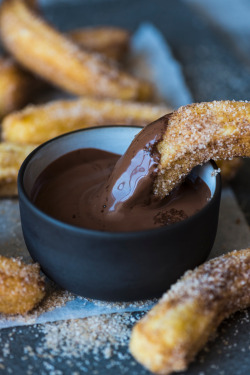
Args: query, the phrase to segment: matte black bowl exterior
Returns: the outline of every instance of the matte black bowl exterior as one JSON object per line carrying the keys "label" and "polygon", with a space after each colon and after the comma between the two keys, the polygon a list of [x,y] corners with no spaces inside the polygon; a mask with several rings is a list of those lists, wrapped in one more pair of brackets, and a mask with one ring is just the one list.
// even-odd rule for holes
{"label": "matte black bowl exterior", "polygon": [[[97,231],[75,227],[61,222],[40,211],[29,199],[29,194],[33,183],[36,178],[49,162],[60,156],[56,155],[51,159],[49,154],[62,144],[63,148],[60,153],[65,153],[73,149],[82,148],[83,139],[94,136],[93,141],[100,139],[96,146],[100,148],[99,143],[103,143],[104,138],[110,145],[102,148],[118,153],[119,143],[126,142],[120,153],[123,153],[134,136],[142,128],[117,126],[86,129],[58,137],[44,144],[30,154],[24,162],[19,172],[18,183],[22,227],[25,241],[32,258],[40,264],[44,273],[62,287],[77,294],[87,297],[103,300],[116,301],[126,301],[150,298],[159,296],[188,269],[193,268],[205,260],[213,245],[217,228],[221,188],[220,178],[218,174],[213,177],[214,191],[213,197],[203,209],[191,217],[181,222],[166,227],[144,231],[117,233]],[[70,150],[64,148],[69,139],[74,139]],[[216,169],[216,165],[210,163],[208,167],[211,176],[211,170]],[[117,139],[115,148],[113,136]]]}

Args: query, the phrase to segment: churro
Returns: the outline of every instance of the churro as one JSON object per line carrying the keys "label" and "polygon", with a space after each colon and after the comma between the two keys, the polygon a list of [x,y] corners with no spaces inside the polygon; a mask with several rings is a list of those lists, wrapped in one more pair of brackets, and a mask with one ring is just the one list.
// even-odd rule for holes
{"label": "churro", "polygon": [[2,4],[0,10],[0,31],[2,42],[6,49],[14,56],[17,61],[29,70],[47,80],[51,83],[65,90],[77,95],[89,95],[109,97],[124,99],[133,99],[146,100],[151,96],[152,92],[151,86],[147,83],[137,79],[126,73],[118,69],[116,65],[102,55],[87,51],[85,51],[71,40],[58,32],[35,13],[29,7],[23,0],[5,0]]}
{"label": "churro", "polygon": [[105,55],[107,57],[117,61],[121,61],[125,56],[128,51],[129,45],[130,35],[128,31],[122,28],[106,26],[96,27],[85,28],[74,30],[69,33],[70,38],[81,47],[86,50],[98,52]]}
{"label": "churro", "polygon": [[11,143],[7,143],[3,142],[4,143],[0,143],[0,197],[11,196],[17,195],[17,177],[19,169],[22,163],[27,156],[35,147],[30,145],[19,145]]}
{"label": "churro", "polygon": [[23,263],[18,259],[12,258],[7,258],[3,256],[0,256],[0,313],[9,314],[24,314],[31,310],[41,301],[45,294],[44,280],[39,273],[40,269],[38,264],[33,264],[27,265]]}
{"label": "churro", "polygon": [[21,108],[28,103],[32,96],[39,86],[38,80],[37,80],[29,74],[25,72],[10,58],[0,58],[0,118],[9,113],[13,111]]}
{"label": "churro", "polygon": [[193,104],[181,108],[169,115],[165,117],[166,125],[166,130],[162,140],[158,145],[158,150],[161,156],[158,170],[158,174],[155,183],[155,193],[159,196],[164,196],[177,186],[194,167],[210,160],[229,159],[240,156],[245,157],[250,157],[250,102],[220,101],[215,101],[211,102]]}
{"label": "churro", "polygon": [[3,139],[10,142],[39,144],[61,134],[81,128],[102,125],[127,125],[131,124],[136,125],[144,125],[169,112],[171,109],[165,106],[106,99],[100,100],[92,98],[84,98],[73,100],[52,102],[41,106],[30,106],[21,111],[11,114],[4,119],[2,125]]}
{"label": "churro", "polygon": [[245,308],[250,305],[250,248],[245,250],[235,251],[211,260],[192,271],[187,271],[181,279],[164,295],[160,301],[133,329],[130,344],[130,349],[135,358],[146,367],[157,374],[169,374],[174,371],[181,371],[186,369],[189,363],[216,330],[221,321],[237,310]]}

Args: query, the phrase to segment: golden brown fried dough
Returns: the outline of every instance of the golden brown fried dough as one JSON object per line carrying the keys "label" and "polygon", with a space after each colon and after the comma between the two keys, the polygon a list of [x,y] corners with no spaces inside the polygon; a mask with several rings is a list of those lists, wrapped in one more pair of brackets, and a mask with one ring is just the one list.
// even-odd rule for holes
{"label": "golden brown fried dough", "polygon": [[107,57],[117,61],[121,61],[125,56],[128,51],[129,45],[130,35],[128,31],[124,29],[113,27],[104,26],[102,27],[97,27],[85,28],[74,30],[69,33],[70,38],[81,47],[86,50],[97,52],[101,53]]}
{"label": "golden brown fried dough", "polygon": [[181,108],[169,115],[166,119],[167,127],[162,140],[158,145],[158,149],[161,155],[161,159],[158,173],[155,185],[155,193],[160,196],[164,196],[180,183],[187,174],[196,166],[204,163],[210,160],[229,159],[239,156],[247,157],[250,156],[250,102],[220,101],[213,101],[215,102],[200,103],[189,105]]}
{"label": "golden brown fried dough", "polygon": [[20,143],[28,143],[39,144],[61,134],[82,128],[100,125],[131,125],[145,125],[162,115],[170,111],[169,107],[156,105],[137,103],[126,101],[112,100],[108,99],[104,100],[100,100],[92,98],[82,98],[82,99],[63,101],[56,101],[45,105],[37,106],[30,106],[19,112],[14,113],[6,117],[2,124],[3,137],[6,141]]}
{"label": "golden brown fried dough", "polygon": [[24,160],[28,155],[36,147],[29,145],[20,145],[11,143],[7,143],[3,142],[4,143],[0,143],[0,197],[11,196],[17,195],[17,177],[19,169],[21,165]]}
{"label": "golden brown fried dough", "polygon": [[135,358],[146,367],[157,374],[169,374],[174,371],[180,371],[185,370],[196,354],[200,350],[217,328],[221,321],[237,310],[245,308],[250,305],[250,248],[239,251],[235,251],[209,261],[200,266],[193,271],[189,271],[164,295],[160,301],[133,329],[130,344],[130,349]]}
{"label": "golden brown fried dough", "polygon": [[149,98],[152,93],[151,86],[119,70],[116,65],[99,54],[92,53],[88,51],[84,51],[68,38],[62,35],[49,25],[37,15],[27,6],[23,0],[5,0],[1,6],[0,13],[0,32],[2,41],[5,47],[15,58],[18,62],[31,71],[59,87],[76,95],[89,95],[109,97],[124,99],[134,99],[145,100]]}
{"label": "golden brown fried dough", "polygon": [[0,118],[9,113],[13,111],[21,108],[28,103],[32,96],[38,88],[39,82],[29,74],[21,69],[12,59],[8,58],[0,58]]}
{"label": "golden brown fried dough", "polygon": [[24,314],[32,309],[41,301],[45,294],[44,281],[39,273],[40,269],[38,264],[34,264],[26,265],[19,260],[14,258],[7,258],[3,256],[0,256],[0,313],[9,314]]}

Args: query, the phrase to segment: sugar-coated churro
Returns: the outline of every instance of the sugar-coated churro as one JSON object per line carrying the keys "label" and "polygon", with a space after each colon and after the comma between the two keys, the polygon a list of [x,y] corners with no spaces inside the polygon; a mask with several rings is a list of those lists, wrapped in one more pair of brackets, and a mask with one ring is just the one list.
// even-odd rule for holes
{"label": "sugar-coated churro", "polygon": [[129,45],[130,35],[127,30],[116,27],[104,26],[100,27],[95,27],[83,28],[71,31],[68,35],[69,35],[71,39],[81,47],[87,50],[98,52],[103,54],[109,58],[117,61],[121,61],[125,56],[128,51]]}
{"label": "sugar-coated churro", "polygon": [[76,95],[85,95],[85,94],[126,99],[133,99],[146,100],[151,96],[152,92],[151,86],[118,69],[116,65],[106,59],[102,55],[83,50],[69,38],[63,35],[58,32],[30,9],[28,5],[22,0],[5,0],[2,4],[0,10],[0,29],[1,39],[5,47],[15,58],[20,63],[26,68],[59,87]]}
{"label": "sugar-coated churro", "polygon": [[199,103],[182,107],[165,118],[166,122],[166,130],[162,140],[158,145],[158,150],[161,156],[158,173],[155,183],[155,193],[160,196],[164,196],[180,183],[187,174],[196,166],[204,163],[212,159],[216,160],[221,159],[230,159],[239,156],[250,157],[250,102],[222,101],[213,101],[215,102]]}
{"label": "sugar-coated churro", "polygon": [[4,143],[0,143],[0,197],[13,196],[17,195],[17,177],[19,169],[22,163],[27,156],[35,147],[31,145],[20,145],[12,143],[8,143],[2,142]]}
{"label": "sugar-coated churro", "polygon": [[0,313],[9,314],[24,314],[31,310],[41,301],[45,294],[44,280],[39,273],[40,269],[38,264],[34,264],[26,265],[18,259],[12,258],[7,258],[3,256],[0,256]]}
{"label": "sugar-coated churro", "polygon": [[102,125],[127,125],[131,124],[136,125],[145,125],[149,122],[170,111],[170,109],[166,106],[148,104],[106,99],[83,98],[69,101],[57,101],[39,106],[30,106],[21,111],[11,114],[4,119],[2,125],[3,139],[10,142],[39,144],[61,134],[81,128]]}
{"label": "sugar-coated churro", "polygon": [[245,250],[235,251],[211,260],[198,267],[193,271],[189,271],[164,295],[160,301],[133,329],[130,344],[130,349],[135,358],[146,367],[157,374],[169,374],[174,371],[181,371],[186,369],[189,363],[210,337],[214,333],[221,321],[237,310],[245,308],[250,305],[250,248]]}

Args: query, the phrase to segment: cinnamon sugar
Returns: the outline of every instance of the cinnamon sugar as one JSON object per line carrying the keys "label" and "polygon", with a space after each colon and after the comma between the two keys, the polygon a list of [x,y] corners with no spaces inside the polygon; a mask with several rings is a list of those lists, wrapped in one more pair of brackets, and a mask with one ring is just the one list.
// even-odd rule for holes
{"label": "cinnamon sugar", "polygon": [[[101,356],[107,359],[112,357],[113,352],[117,350],[119,347],[127,346],[130,335],[130,327],[136,320],[130,314],[126,313],[121,315],[105,315],[89,317],[84,319],[72,320],[49,324],[44,325],[42,329],[45,335],[44,338],[43,346],[50,350],[52,355],[60,355],[65,358],[81,358],[84,354],[88,354],[91,352],[94,356],[95,360],[99,360]],[[40,349],[38,347],[38,353],[41,349],[41,346]]]}
{"label": "cinnamon sugar", "polygon": [[[66,373],[78,374],[82,373],[95,374],[121,374],[144,373],[143,369],[137,368],[128,351],[127,345],[131,327],[143,314],[127,314],[102,316],[47,324],[29,327],[29,334],[33,337],[37,337],[35,341],[26,341],[20,352],[19,364],[30,374],[39,373],[48,373],[52,375],[62,375]],[[250,348],[246,342],[242,341],[242,330],[246,330],[249,323],[249,312],[245,310],[223,324],[220,329],[220,333],[214,342],[210,342],[197,358],[196,365],[196,370],[190,372],[198,375],[212,373],[209,369],[212,365],[217,367],[216,375],[227,375],[228,361],[241,351],[245,357],[249,356]],[[0,368],[11,373],[12,365],[11,357],[13,353],[12,344],[23,342],[23,328],[12,328],[2,342],[3,353],[0,357]],[[237,342],[241,342],[239,351],[236,346]]]}
{"label": "cinnamon sugar", "polygon": [[160,302],[164,302],[183,301],[187,299],[198,300],[201,307],[204,311],[213,309],[215,304],[219,303],[222,309],[225,309],[226,316],[237,310],[247,307],[250,303],[250,296],[249,292],[250,284],[250,248],[239,251],[234,251],[225,255],[215,258],[198,267],[192,271],[187,271],[181,279],[175,284],[171,288],[162,298]]}
{"label": "cinnamon sugar", "polygon": [[220,101],[215,101],[211,102],[194,104],[182,107],[169,116],[168,126],[162,141],[158,145],[158,149],[161,155],[161,160],[157,179],[155,189],[156,194],[161,196],[167,194],[196,166],[204,163],[212,159],[216,160],[221,159],[230,159],[237,156],[250,156],[250,144],[249,140],[250,128],[250,102]]}

